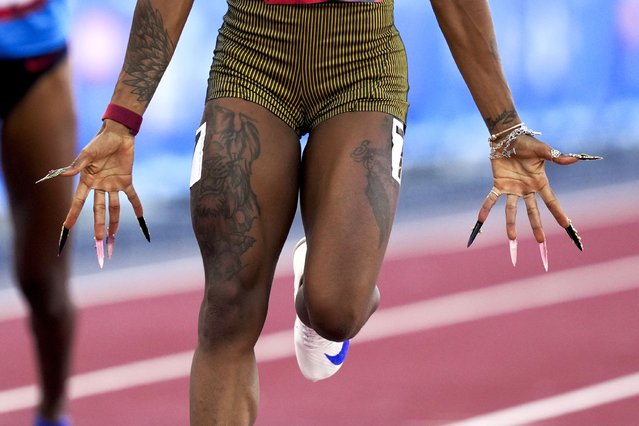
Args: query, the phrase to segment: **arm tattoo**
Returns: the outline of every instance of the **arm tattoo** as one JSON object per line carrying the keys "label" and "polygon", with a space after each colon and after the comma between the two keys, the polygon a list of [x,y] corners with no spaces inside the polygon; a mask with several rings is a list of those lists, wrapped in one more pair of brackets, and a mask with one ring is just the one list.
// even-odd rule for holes
{"label": "arm tattoo", "polygon": [[160,12],[152,7],[150,0],[139,2],[139,8],[136,12],[136,18],[130,36],[123,68],[127,75],[123,83],[133,88],[131,92],[138,95],[138,101],[149,103],[168,65],[175,47],[166,30]]}
{"label": "arm tattoo", "polygon": [[213,111],[212,119],[208,121],[201,180],[192,187],[191,198],[193,227],[202,252],[207,270],[215,280],[228,280],[237,275],[243,267],[240,258],[257,241],[250,234],[253,222],[260,215],[260,209],[256,195],[251,187],[252,163],[260,156],[260,143],[258,131],[253,121],[243,114],[239,114],[240,128],[235,128],[236,113],[227,109],[216,106]]}
{"label": "arm tattoo", "polygon": [[487,126],[489,131],[492,132],[497,125],[500,124],[507,125],[513,122],[517,117],[517,112],[513,109],[511,110],[505,111],[496,117],[485,117],[484,120]]}
{"label": "arm tattoo", "polygon": [[364,140],[350,155],[357,163],[361,163],[367,171],[367,180],[366,195],[370,204],[379,229],[379,246],[381,247],[390,235],[394,213],[394,200],[398,194],[399,184],[392,178],[391,163],[391,143],[386,151],[372,148],[370,140]]}

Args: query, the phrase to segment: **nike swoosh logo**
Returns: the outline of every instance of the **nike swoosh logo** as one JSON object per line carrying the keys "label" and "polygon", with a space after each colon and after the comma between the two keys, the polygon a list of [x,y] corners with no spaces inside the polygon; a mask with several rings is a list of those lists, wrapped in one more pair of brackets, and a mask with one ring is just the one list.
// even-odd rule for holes
{"label": "nike swoosh logo", "polygon": [[347,340],[343,342],[342,347],[339,353],[335,355],[324,354],[331,363],[337,366],[342,364],[344,361],[347,354],[350,343],[350,342],[351,341]]}

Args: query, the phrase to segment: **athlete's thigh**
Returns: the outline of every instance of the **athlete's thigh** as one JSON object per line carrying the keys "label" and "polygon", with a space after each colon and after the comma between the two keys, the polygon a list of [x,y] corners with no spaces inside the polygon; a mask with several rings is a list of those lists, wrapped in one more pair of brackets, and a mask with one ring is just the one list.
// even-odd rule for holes
{"label": "athlete's thigh", "polygon": [[[208,101],[205,110],[203,125],[200,129],[198,140],[202,140],[201,158],[200,175],[191,186],[191,207],[193,226],[204,260],[206,272],[212,281],[219,282],[240,280],[243,285],[251,287],[251,283],[270,283],[277,259],[287,236],[297,205],[300,147],[298,137],[292,129],[267,110],[253,103],[233,98],[222,98]],[[196,159],[200,148],[196,148]]]}
{"label": "athlete's thigh", "polygon": [[313,286],[304,290],[308,297],[336,297],[345,295],[354,303],[368,304],[375,285],[388,241],[398,200],[403,124],[388,114],[373,112],[352,112],[339,115],[320,124],[314,131],[309,139],[303,159],[301,206],[308,245],[308,254],[305,274],[305,285]]}
{"label": "athlete's thigh", "polygon": [[[61,264],[55,255],[61,225],[72,196],[72,179],[55,179],[35,186],[34,182],[49,170],[71,162],[75,154],[76,142],[76,128],[68,61],[64,60],[38,79],[24,97],[16,105],[4,123],[2,138],[2,164],[15,226],[16,258],[18,266],[33,274],[38,269],[47,269],[49,263]],[[40,259],[34,263],[28,259]]]}

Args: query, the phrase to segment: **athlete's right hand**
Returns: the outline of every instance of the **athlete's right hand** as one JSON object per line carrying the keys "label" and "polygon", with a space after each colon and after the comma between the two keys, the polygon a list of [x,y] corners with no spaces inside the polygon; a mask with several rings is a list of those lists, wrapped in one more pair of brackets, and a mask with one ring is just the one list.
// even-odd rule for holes
{"label": "athlete's right hand", "polygon": [[53,170],[38,182],[60,176],[68,177],[80,174],[79,182],[70,208],[62,227],[59,245],[59,254],[63,248],[70,229],[75,225],[90,191],[94,189],[94,234],[99,265],[103,267],[104,255],[103,243],[105,236],[106,212],[106,198],[108,193],[109,224],[106,229],[107,245],[107,256],[112,257],[115,241],[115,235],[119,225],[120,208],[119,192],[123,191],[129,199],[146,239],[151,241],[143,216],[143,207],[132,183],[132,172],[134,156],[134,138],[126,127],[107,119],[98,133],[69,166]]}

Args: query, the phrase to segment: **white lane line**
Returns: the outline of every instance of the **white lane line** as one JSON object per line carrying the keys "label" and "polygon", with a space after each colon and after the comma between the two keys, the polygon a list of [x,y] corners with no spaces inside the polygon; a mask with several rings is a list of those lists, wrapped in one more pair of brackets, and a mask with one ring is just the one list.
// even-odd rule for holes
{"label": "white lane line", "polygon": [[505,409],[482,415],[446,425],[447,426],[517,426],[561,416],[588,409],[609,403],[633,397],[639,396],[639,372],[631,374],[572,391]]}
{"label": "white lane line", "polygon": [[[174,354],[75,375],[69,380],[69,399],[76,399],[113,392],[150,384],[188,377],[190,370],[193,350]],[[256,347],[258,361],[263,362],[285,358],[294,355],[294,349],[292,344],[293,338],[291,330],[267,335],[262,337]],[[0,414],[32,408],[37,405],[39,397],[37,385],[28,385],[22,387],[0,391]]]}
{"label": "white lane line", "polygon": [[[128,267],[110,271],[105,271],[72,277],[70,284],[71,292],[75,303],[78,308],[82,308],[159,296],[175,294],[203,289],[204,275],[200,257],[164,261],[158,264]],[[24,317],[26,313],[26,308],[16,289],[14,287],[0,290],[0,322]]]}
{"label": "white lane line", "polygon": [[[490,317],[518,311],[620,292],[639,288],[637,274],[639,255],[572,270],[545,274],[536,277],[422,301],[413,304],[384,309],[376,313],[358,336],[355,342],[366,342]],[[189,376],[192,351],[175,354],[76,375],[70,379],[70,398],[75,399]],[[292,331],[283,331],[262,335],[256,347],[257,362],[271,361],[293,356]],[[0,414],[33,407],[37,402],[37,388],[33,385],[0,391]]]}
{"label": "white lane line", "polygon": [[394,308],[380,310],[373,315],[363,330],[357,337],[358,341],[371,340],[474,320],[539,307],[639,288],[639,255],[554,273],[547,273],[494,286],[461,292]]}

